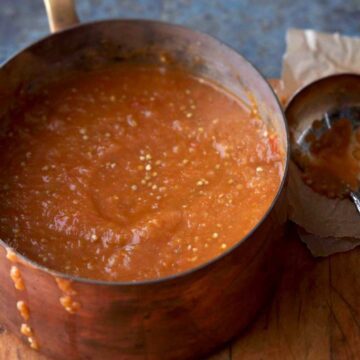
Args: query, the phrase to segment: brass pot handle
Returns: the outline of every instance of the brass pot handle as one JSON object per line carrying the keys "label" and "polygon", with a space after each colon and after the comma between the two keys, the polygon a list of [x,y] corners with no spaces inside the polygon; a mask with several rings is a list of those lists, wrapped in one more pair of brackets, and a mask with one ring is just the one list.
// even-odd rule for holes
{"label": "brass pot handle", "polygon": [[79,23],[79,19],[77,14],[74,0],[44,0],[45,5],[49,23],[50,29],[52,33],[66,29]]}

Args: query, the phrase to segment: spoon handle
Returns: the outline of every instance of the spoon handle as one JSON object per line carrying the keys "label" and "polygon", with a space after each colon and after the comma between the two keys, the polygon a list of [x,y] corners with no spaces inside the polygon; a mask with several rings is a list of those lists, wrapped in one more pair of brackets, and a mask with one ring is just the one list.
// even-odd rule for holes
{"label": "spoon handle", "polygon": [[359,191],[357,192],[352,192],[350,193],[350,197],[351,197],[354,203],[356,208],[360,215],[360,193]]}
{"label": "spoon handle", "polygon": [[79,19],[76,12],[75,4],[75,0],[44,0],[45,7],[47,12],[50,29],[52,33],[66,29],[79,23]]}

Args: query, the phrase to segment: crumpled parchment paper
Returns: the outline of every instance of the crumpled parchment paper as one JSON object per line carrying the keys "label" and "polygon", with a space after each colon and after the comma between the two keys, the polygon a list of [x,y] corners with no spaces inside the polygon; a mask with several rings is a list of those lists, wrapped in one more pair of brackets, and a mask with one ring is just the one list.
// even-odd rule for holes
{"label": "crumpled parchment paper", "polygon": [[[347,251],[352,249],[360,244],[360,216],[357,212],[353,203],[347,199],[332,200],[318,194],[302,182],[298,168],[295,164],[291,164],[288,190],[289,214],[290,219],[298,225],[300,238],[306,243],[313,256],[327,256],[334,253]],[[287,48],[283,60],[282,78],[287,96],[291,96],[296,90],[321,77],[337,73],[351,72],[360,73],[360,38],[348,37],[337,34],[329,34],[308,30],[289,29],[286,38]]]}

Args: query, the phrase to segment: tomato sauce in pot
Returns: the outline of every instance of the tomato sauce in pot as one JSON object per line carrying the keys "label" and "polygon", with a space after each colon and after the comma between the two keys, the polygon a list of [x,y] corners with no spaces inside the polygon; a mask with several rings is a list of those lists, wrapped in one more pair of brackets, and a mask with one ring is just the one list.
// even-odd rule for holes
{"label": "tomato sauce in pot", "polygon": [[184,70],[161,66],[124,63],[112,66],[106,69],[71,75],[43,88],[27,99],[11,114],[10,121],[0,134],[0,236],[6,243],[31,259],[51,269],[82,277],[112,281],[134,281],[157,278],[180,272],[201,264],[218,255],[242,239],[259,221],[269,207],[278,190],[282,176],[284,159],[276,134],[266,127],[255,111],[250,111],[234,96],[210,81],[193,76]]}

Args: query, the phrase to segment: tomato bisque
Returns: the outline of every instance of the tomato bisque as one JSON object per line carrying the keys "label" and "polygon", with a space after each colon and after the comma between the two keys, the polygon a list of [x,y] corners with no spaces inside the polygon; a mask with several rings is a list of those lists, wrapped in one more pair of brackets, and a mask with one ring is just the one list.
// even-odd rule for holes
{"label": "tomato bisque", "polygon": [[276,134],[266,127],[255,111],[250,111],[236,97],[210,81],[192,75],[184,70],[161,66],[124,63],[104,69],[69,76],[44,87],[31,97],[23,99],[20,106],[11,113],[0,135],[0,237],[10,246],[31,259],[51,269],[82,277],[112,281],[137,281],[162,277],[192,268],[215,257],[242,239],[260,220],[271,204],[278,190],[282,176],[284,159]]}

